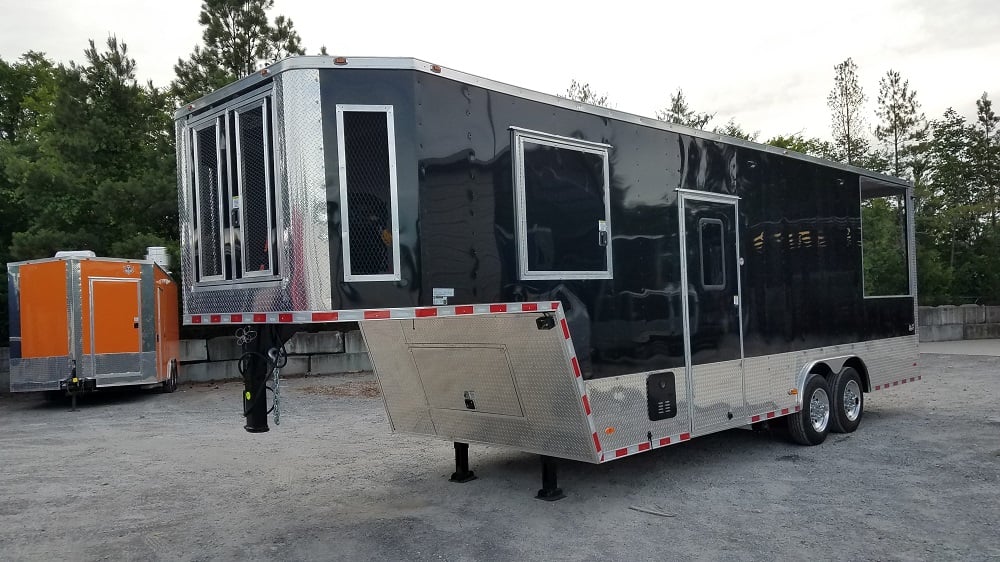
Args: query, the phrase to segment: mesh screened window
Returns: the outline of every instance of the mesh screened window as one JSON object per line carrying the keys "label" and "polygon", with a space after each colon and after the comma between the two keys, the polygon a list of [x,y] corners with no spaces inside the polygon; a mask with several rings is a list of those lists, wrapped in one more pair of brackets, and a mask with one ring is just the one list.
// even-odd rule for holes
{"label": "mesh screened window", "polygon": [[342,106],[337,107],[338,143],[340,174],[341,230],[343,245],[345,280],[350,281],[400,280],[399,266],[398,220],[393,119],[392,106]]}
{"label": "mesh screened window", "polygon": [[515,131],[517,201],[521,278],[555,279],[576,278],[611,278],[611,265],[608,189],[608,146],[569,138],[544,136]]}
{"label": "mesh screened window", "polygon": [[220,185],[218,147],[217,142],[218,135],[217,122],[212,125],[196,131],[196,193],[198,241],[199,271],[199,279],[221,277],[223,273],[220,214]]}
{"label": "mesh screened window", "polygon": [[703,287],[707,289],[723,289],[725,285],[725,259],[723,227],[722,221],[717,219],[701,219],[699,223],[700,239],[701,277]]}
{"label": "mesh screened window", "polygon": [[191,174],[192,206],[191,211],[196,261],[195,268],[198,282],[213,284],[223,281],[242,280],[258,281],[276,276],[278,266],[275,245],[277,238],[277,211],[275,194],[274,161],[271,124],[271,97],[269,91],[253,93],[231,106],[191,125],[189,138],[194,164]]}
{"label": "mesh screened window", "polygon": [[271,233],[273,225],[271,205],[273,190],[271,176],[271,162],[268,143],[266,112],[267,104],[263,102],[255,106],[236,113],[239,153],[239,182],[242,187],[240,202],[242,217],[242,239],[243,267],[245,276],[273,274],[271,248]]}

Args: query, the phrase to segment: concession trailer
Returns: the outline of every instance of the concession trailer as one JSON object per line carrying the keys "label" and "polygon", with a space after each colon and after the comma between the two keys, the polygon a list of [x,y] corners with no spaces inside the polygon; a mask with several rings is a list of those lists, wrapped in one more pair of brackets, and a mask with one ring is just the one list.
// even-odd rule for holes
{"label": "concession trailer", "polygon": [[918,380],[912,186],[902,180],[780,149],[543,94],[407,58],[296,57],[282,61],[185,106],[176,113],[185,324],[230,324],[247,334],[245,414],[248,431],[267,431],[266,391],[284,340],[311,323],[359,322],[393,430],[454,440],[458,481],[469,479],[468,442],[495,444],[543,455],[543,498],[559,497],[552,457],[602,463],[739,426],[787,423],[791,437],[802,444],[820,444],[830,430],[852,432],[861,421],[865,394]]}
{"label": "concession trailer", "polygon": [[74,393],[110,387],[159,384],[169,393],[176,389],[179,317],[177,286],[167,272],[152,260],[132,260],[95,257],[92,251],[60,252],[57,257],[7,264],[10,329],[10,391],[15,392],[49,391]]}

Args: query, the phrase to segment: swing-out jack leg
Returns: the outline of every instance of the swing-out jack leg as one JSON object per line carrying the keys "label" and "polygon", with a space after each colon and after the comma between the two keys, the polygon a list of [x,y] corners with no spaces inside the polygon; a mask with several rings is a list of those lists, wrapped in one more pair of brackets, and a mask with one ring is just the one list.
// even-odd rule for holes
{"label": "swing-out jack leg", "polygon": [[536,495],[536,499],[547,501],[556,501],[565,497],[564,492],[557,486],[557,476],[556,459],[548,456],[541,456],[542,470],[542,487]]}
{"label": "swing-out jack leg", "polygon": [[453,482],[462,483],[468,482],[477,478],[473,472],[469,468],[468,450],[470,446],[466,443],[454,442],[456,470],[451,476],[449,480]]}

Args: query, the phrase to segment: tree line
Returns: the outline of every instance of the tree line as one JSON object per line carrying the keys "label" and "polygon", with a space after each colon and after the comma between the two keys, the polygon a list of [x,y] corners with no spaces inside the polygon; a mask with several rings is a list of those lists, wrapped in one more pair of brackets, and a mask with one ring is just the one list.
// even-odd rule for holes
{"label": "tree line", "polygon": [[[0,59],[0,280],[6,276],[6,262],[48,257],[60,249],[91,249],[99,255],[140,258],[148,245],[166,246],[177,260],[178,233],[176,164],[172,112],[179,104],[205,94],[287,56],[306,54],[291,19],[273,14],[274,0],[204,0],[198,17],[203,37],[188,55],[177,59],[174,79],[166,88],[136,79],[137,64],[124,40],[112,35],[102,45],[90,40],[80,62],[57,62],[34,50],[14,60]],[[837,67],[829,102],[833,119],[832,142],[795,134],[772,137],[769,144],[912,178],[919,194],[917,224],[922,302],[940,302],[976,297],[994,302],[1000,301],[1000,239],[997,228],[997,172],[1000,168],[998,120],[986,95],[979,98],[977,122],[968,122],[951,108],[941,118],[927,122],[919,111],[916,95],[897,73],[888,73],[880,90],[876,142],[871,142],[861,109],[865,96],[857,82],[857,66],[849,59]],[[680,88],[656,118],[705,129],[716,115],[694,111]],[[586,83],[574,81],[564,96],[599,105],[608,105],[608,95],[597,93]],[[760,133],[746,132],[732,119],[714,128],[715,132],[755,141]],[[7,337],[7,284],[0,281],[0,340]]]}
{"label": "tree line", "polygon": [[[914,183],[918,292],[921,305],[975,303],[1000,304],[1000,229],[997,224],[1000,211],[1000,122],[985,91],[976,101],[977,114],[972,122],[950,107],[938,118],[929,120],[921,109],[916,90],[896,70],[888,69],[880,79],[874,116],[865,115],[865,102],[869,99],[861,86],[858,67],[851,57],[833,67],[833,85],[826,99],[831,119],[831,141],[796,133],[776,135],[762,142],[778,147],[907,179]],[[760,132],[747,132],[734,119],[710,128],[716,114],[698,112],[691,107],[682,88],[670,95],[669,104],[655,114],[658,119],[757,142]],[[574,80],[561,96],[609,108],[609,94],[595,92],[589,83]],[[881,221],[875,228],[889,231],[888,223],[897,219],[889,209],[876,203],[865,207],[866,219]],[[870,128],[869,117],[874,117],[874,129]]]}

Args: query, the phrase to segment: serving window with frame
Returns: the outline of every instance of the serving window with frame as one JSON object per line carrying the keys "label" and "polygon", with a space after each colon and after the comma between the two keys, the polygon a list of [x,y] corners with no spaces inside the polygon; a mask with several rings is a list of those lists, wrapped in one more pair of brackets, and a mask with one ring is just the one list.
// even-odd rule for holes
{"label": "serving window with frame", "polygon": [[859,184],[860,202],[862,270],[863,268],[863,294],[865,298],[912,296],[912,284],[910,278],[906,188],[870,178],[862,177]]}
{"label": "serving window with frame", "polygon": [[610,188],[609,155],[610,145],[512,127],[513,141],[514,190],[517,225],[519,274],[521,279],[609,279],[613,277],[610,213]]}
{"label": "serving window with frame", "polygon": [[392,105],[356,105],[338,104],[336,108],[339,174],[341,237],[345,281],[357,282],[376,281],[397,281],[401,280],[398,207],[398,194],[393,110]]}
{"label": "serving window with frame", "polygon": [[278,217],[273,136],[274,110],[271,91],[269,87],[240,98],[225,108],[188,124],[189,160],[192,164],[189,174],[192,237],[196,280],[199,285],[230,284],[237,280],[251,282],[276,279],[278,275],[277,246]]}

